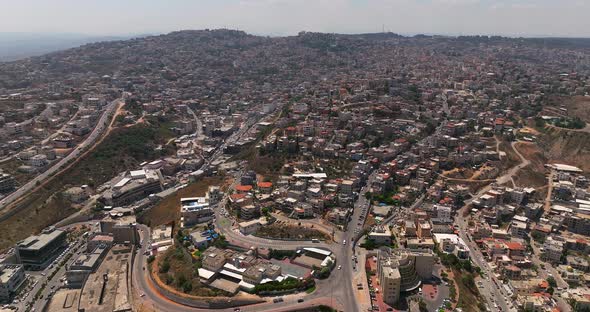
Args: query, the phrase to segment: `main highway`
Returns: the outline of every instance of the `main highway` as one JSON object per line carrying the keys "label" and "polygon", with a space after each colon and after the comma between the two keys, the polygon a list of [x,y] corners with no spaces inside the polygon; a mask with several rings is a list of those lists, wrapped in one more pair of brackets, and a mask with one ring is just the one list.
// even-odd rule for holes
{"label": "main highway", "polygon": [[84,153],[85,149],[93,145],[104,133],[108,126],[108,121],[118,106],[123,100],[121,99],[116,99],[108,104],[97,122],[95,127],[85,140],[81,143],[72,151],[67,155],[45,171],[32,179],[12,193],[0,200],[0,210],[4,209],[26,195],[55,174],[68,165],[69,162],[75,159]]}

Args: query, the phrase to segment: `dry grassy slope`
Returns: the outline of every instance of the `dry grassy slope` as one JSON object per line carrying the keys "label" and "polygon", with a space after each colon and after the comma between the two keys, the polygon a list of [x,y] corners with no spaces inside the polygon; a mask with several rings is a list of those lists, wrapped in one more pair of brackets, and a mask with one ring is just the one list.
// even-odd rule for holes
{"label": "dry grassy slope", "polygon": [[547,128],[544,133],[540,135],[538,144],[544,152],[545,156],[549,162],[563,163],[573,165],[579,167],[585,171],[590,171],[590,133],[569,131],[552,128]]}
{"label": "dry grassy slope", "polygon": [[62,198],[61,193],[68,185],[74,185],[89,184],[100,185],[120,172],[137,166],[140,162],[157,158],[161,153],[154,151],[153,146],[166,141],[168,137],[157,130],[150,130],[140,126],[115,130],[92,152],[83,158],[75,165],[46,184],[30,195],[20,203],[21,209],[13,215],[4,220],[0,221],[0,250],[8,248],[16,242],[70,215],[76,211],[69,202]]}
{"label": "dry grassy slope", "polygon": [[152,227],[155,227],[162,224],[167,224],[180,219],[180,199],[184,197],[193,197],[204,196],[210,185],[218,185],[227,184],[223,177],[207,177],[203,179],[191,184],[175,193],[165,198],[155,206],[147,210],[139,217],[139,221]]}
{"label": "dry grassy slope", "polygon": [[578,117],[587,122],[590,122],[590,97],[578,96],[569,99],[564,101],[564,105],[568,110],[568,115],[572,117]]}
{"label": "dry grassy slope", "polygon": [[516,149],[527,159],[531,162],[528,166],[518,171],[518,172],[514,179],[517,186],[528,187],[541,187],[547,184],[545,174],[545,170],[544,166],[547,160],[541,149],[535,143],[525,143],[521,142],[516,144]]}

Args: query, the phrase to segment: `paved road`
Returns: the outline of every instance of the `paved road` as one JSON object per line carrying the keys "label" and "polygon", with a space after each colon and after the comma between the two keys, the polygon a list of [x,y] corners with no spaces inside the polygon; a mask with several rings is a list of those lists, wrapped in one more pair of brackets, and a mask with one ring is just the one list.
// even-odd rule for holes
{"label": "paved road", "polygon": [[36,188],[41,183],[50,178],[54,174],[58,172],[70,162],[78,157],[83,153],[85,149],[91,146],[100,138],[108,126],[108,120],[122,99],[117,99],[108,104],[93,130],[88,137],[71,152],[44,172],[38,175],[34,178],[0,201],[0,210],[4,209],[11,204],[15,202]]}
{"label": "paved road", "polygon": [[198,117],[194,111],[188,106],[187,105],[187,110],[193,117],[196,123],[196,127],[197,129],[195,135],[197,139],[202,138],[203,134],[203,127],[202,122]]}
{"label": "paved road", "polygon": [[521,162],[517,165],[511,168],[503,175],[497,178],[497,184],[503,184],[507,182],[512,180],[513,176],[520,170],[530,164],[530,161],[523,156],[515,147],[515,145],[520,142],[519,141],[515,141],[511,143],[511,146],[514,151],[518,157],[519,157]]}
{"label": "paved road", "polygon": [[[474,242],[469,240],[467,235],[468,225],[467,218],[462,217],[468,208],[469,209],[471,203],[491,189],[491,184],[482,188],[471,198],[465,201],[465,204],[458,212],[456,223],[459,227],[459,235],[466,243],[470,249],[470,254],[473,261],[478,266],[486,273],[484,278],[479,279],[477,282],[481,282],[484,287],[480,289],[480,293],[486,300],[488,306],[492,308],[496,303],[504,311],[517,311],[513,308],[509,308],[511,301],[510,297],[503,287],[503,282],[495,277],[491,267],[484,258],[481,252]],[[516,142],[512,142],[511,145],[521,162],[508,170],[505,174],[496,179],[498,185],[511,181],[512,177],[521,169],[529,165],[530,161],[524,158],[515,147]]]}
{"label": "paved road", "polygon": [[[287,311],[296,308],[312,307],[322,304],[340,307],[352,307],[345,311],[358,311],[350,281],[350,261],[344,261],[349,265],[343,265],[343,270],[334,270],[330,279],[317,281],[317,290],[311,294],[299,294],[284,296],[284,303],[267,303],[241,307],[241,311]],[[224,217],[220,211],[227,201],[228,195],[215,208],[217,229],[230,243],[248,248],[252,246],[277,249],[293,249],[305,247],[319,247],[331,250],[336,257],[337,262],[351,257],[350,248],[333,244],[323,243],[314,243],[310,241],[289,241],[273,240],[250,236],[244,236],[231,226],[232,221]],[[153,288],[147,272],[143,269],[147,260],[145,253],[148,244],[144,243],[137,254],[133,267],[133,275],[132,282],[134,291],[141,299],[142,303],[158,311],[209,311],[209,310],[193,308],[176,303],[164,297]],[[206,170],[209,164],[220,156],[226,146],[238,140],[245,134],[252,131],[256,125],[255,121],[249,128],[247,123],[225,141],[223,145],[219,147],[212,157],[207,160],[201,169]],[[150,237],[150,229],[144,225],[140,225],[142,241],[145,242]],[[239,171],[233,184],[238,182],[241,175]],[[305,299],[304,303],[296,302],[301,298]],[[219,311],[233,311],[233,309],[222,309]]]}
{"label": "paved road", "polygon": [[[58,258],[48,267],[41,271],[27,272],[36,277],[38,281],[37,285],[31,289],[23,300],[17,305],[20,311],[31,311],[33,307],[35,311],[42,311],[50,300],[53,293],[63,286],[61,279],[65,276],[66,268],[71,265],[77,256],[85,250],[85,241],[81,239],[68,246],[68,249],[63,252],[63,255]],[[33,298],[41,288],[43,284],[47,284],[41,294],[40,298],[37,301],[33,302]],[[72,255],[71,256],[63,267],[58,264],[68,255]],[[51,276],[54,271],[56,273],[51,277]]]}

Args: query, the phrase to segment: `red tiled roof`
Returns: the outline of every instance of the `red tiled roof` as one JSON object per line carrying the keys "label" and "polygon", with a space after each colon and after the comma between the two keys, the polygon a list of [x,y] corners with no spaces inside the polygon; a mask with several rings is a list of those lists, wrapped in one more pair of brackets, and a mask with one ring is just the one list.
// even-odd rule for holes
{"label": "red tiled roof", "polygon": [[538,286],[543,289],[545,289],[549,287],[549,283],[545,280],[542,281],[538,283],[540,284]]}
{"label": "red tiled roof", "polygon": [[259,188],[270,188],[272,187],[272,183],[270,182],[259,182],[258,185]]}
{"label": "red tiled roof", "polygon": [[252,190],[252,186],[250,185],[237,185],[235,188],[237,191],[246,192],[250,191]]}
{"label": "red tiled roof", "polygon": [[523,250],[525,249],[523,245],[521,243],[515,242],[505,242],[505,245],[511,250]]}

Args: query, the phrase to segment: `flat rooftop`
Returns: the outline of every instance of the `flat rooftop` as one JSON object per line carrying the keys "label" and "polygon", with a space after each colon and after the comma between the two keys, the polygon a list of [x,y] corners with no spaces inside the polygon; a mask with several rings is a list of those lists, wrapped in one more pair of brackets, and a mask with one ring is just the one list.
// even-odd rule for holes
{"label": "flat rooftop", "polygon": [[20,270],[21,266],[19,265],[4,265],[0,267],[0,281],[3,283],[8,283],[8,282],[13,275]]}
{"label": "flat rooftop", "polygon": [[30,236],[17,244],[19,249],[24,250],[37,250],[41,249],[56,239],[65,232],[57,229],[52,231],[42,233],[38,235]]}

